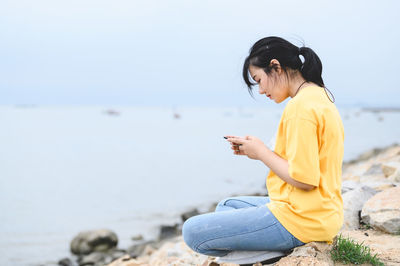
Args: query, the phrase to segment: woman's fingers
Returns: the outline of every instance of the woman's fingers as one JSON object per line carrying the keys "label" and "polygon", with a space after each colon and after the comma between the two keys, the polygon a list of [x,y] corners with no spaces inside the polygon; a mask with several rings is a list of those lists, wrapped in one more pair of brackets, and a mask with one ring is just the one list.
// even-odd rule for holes
{"label": "woman's fingers", "polygon": [[237,136],[225,135],[224,137],[229,141],[231,145],[231,149],[233,150],[235,155],[244,155],[244,153],[241,149],[240,151],[240,146],[242,146],[245,142],[246,141],[245,138]]}
{"label": "woman's fingers", "polygon": [[239,144],[243,144],[247,141],[245,139],[236,137],[230,137],[232,138],[228,138],[228,141],[234,144],[241,145]]}
{"label": "woman's fingers", "polygon": [[226,138],[236,138],[239,136],[228,135],[223,136]]}
{"label": "woman's fingers", "polygon": [[244,152],[240,149],[240,145],[234,144],[232,144],[231,148],[234,152],[235,155],[244,155]]}
{"label": "woman's fingers", "polygon": [[242,146],[242,144],[239,144],[231,143],[231,146],[234,147],[239,148],[237,147]]}
{"label": "woman's fingers", "polygon": [[243,151],[234,151],[234,154],[237,155],[245,155]]}

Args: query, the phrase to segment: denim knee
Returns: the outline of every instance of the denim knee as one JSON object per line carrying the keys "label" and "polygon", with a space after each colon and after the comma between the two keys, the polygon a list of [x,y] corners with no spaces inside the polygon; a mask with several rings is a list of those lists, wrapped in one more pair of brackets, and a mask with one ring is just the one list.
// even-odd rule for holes
{"label": "denim knee", "polygon": [[190,218],[185,221],[182,227],[182,235],[185,243],[193,250],[197,252],[197,250],[195,250],[196,244],[196,234],[194,228],[194,224],[195,224],[194,220],[196,219],[195,216]]}
{"label": "denim knee", "polygon": [[193,216],[184,222],[182,229],[182,233],[185,244],[188,246],[194,251],[201,254],[211,256],[217,256],[226,255],[229,251],[218,250],[214,250],[209,246],[210,240],[205,240],[207,239],[206,235],[200,233],[205,230],[200,230],[198,218],[200,216]]}
{"label": "denim knee", "polygon": [[217,205],[215,209],[216,213],[218,211],[224,210],[222,209],[227,209],[227,206],[225,206],[226,202],[231,199],[233,198],[224,198],[226,199],[221,200]]}
{"label": "denim knee", "polygon": [[215,210],[216,211],[218,211],[218,209],[222,208],[220,207],[224,205],[225,201],[226,200],[223,200],[221,201],[216,205]]}

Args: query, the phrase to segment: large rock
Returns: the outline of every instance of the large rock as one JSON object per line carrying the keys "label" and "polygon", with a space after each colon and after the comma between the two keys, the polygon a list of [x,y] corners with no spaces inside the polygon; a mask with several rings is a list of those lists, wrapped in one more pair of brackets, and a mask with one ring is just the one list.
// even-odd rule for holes
{"label": "large rock", "polygon": [[361,217],[364,222],[370,225],[375,228],[391,234],[400,234],[400,187],[394,187],[381,192],[377,194],[366,202],[362,208]]}
{"label": "large rock", "polygon": [[109,266],[151,266],[178,265],[202,265],[209,257],[195,252],[188,247],[184,242],[182,236],[177,237],[168,239],[168,241],[163,243],[161,247],[157,250],[153,250],[152,252],[148,252],[144,251],[142,255],[137,258],[133,258],[128,255],[121,258],[111,263]]}
{"label": "large rock", "polygon": [[127,253],[129,254],[131,258],[135,258],[140,256],[144,253],[145,249],[147,246],[151,246],[153,248],[157,248],[156,245],[157,243],[154,241],[146,241],[141,243],[135,244],[131,246],[127,249]]}
{"label": "large rock", "polygon": [[196,209],[192,209],[192,210],[185,212],[181,215],[181,218],[183,222],[184,222],[188,219],[192,217],[200,214],[198,210]]}
{"label": "large rock", "polygon": [[378,163],[375,163],[370,166],[370,168],[363,174],[367,175],[378,176],[384,177],[385,176],[383,170],[382,164]]}
{"label": "large rock", "polygon": [[385,149],[379,148],[374,148],[374,149],[367,151],[361,154],[357,159],[350,161],[350,163],[358,163],[358,162],[367,160],[376,156],[384,150]]}
{"label": "large rock", "polygon": [[99,252],[94,252],[88,255],[84,256],[83,255],[79,261],[79,266],[93,265],[106,264],[110,263],[112,261],[110,260],[106,262],[106,260],[105,262],[107,256],[106,255],[105,253]]}
{"label": "large rock", "polygon": [[344,221],[342,229],[353,230],[359,228],[359,214],[365,202],[373,196],[376,192],[375,190],[366,186],[362,186],[364,187],[359,187],[348,192],[343,195]]}
{"label": "large rock", "polygon": [[371,188],[378,192],[391,188],[395,187],[396,185],[396,183],[388,179],[379,177],[374,177],[362,176],[360,180],[360,181],[363,185]]}
{"label": "large rock", "polygon": [[149,264],[141,260],[139,260],[132,258],[128,255],[126,255],[114,261],[110,264],[107,266],[150,266]]}
{"label": "large rock", "polygon": [[358,181],[357,178],[364,175],[387,178],[389,173],[394,170],[386,167],[385,167],[388,163],[390,164],[393,162],[400,162],[400,146],[395,144],[386,148],[380,149],[375,149],[368,152],[363,155],[361,155],[359,159],[348,162],[344,162],[342,170],[343,170],[342,175],[343,180],[352,179]]}
{"label": "large rock", "polygon": [[72,260],[69,258],[66,258],[62,259],[58,261],[58,265],[63,266],[76,266],[76,265],[73,260]]}
{"label": "large rock", "polygon": [[395,182],[400,182],[400,162],[396,161],[389,161],[391,162],[387,162],[382,165],[382,168],[385,175],[388,179],[389,180]]}
{"label": "large rock", "polygon": [[162,225],[160,228],[158,239],[160,241],[170,238],[176,237],[176,236],[180,235],[181,230],[180,225],[181,224],[176,224],[171,226],[167,225]]}
{"label": "large rock", "polygon": [[303,246],[297,247],[293,250],[293,252],[286,257],[283,258],[273,265],[278,266],[307,266],[311,265],[320,266],[333,266],[334,264],[330,256],[331,245],[323,242],[310,242]]}
{"label": "large rock", "polygon": [[341,193],[343,194],[350,191],[355,189],[361,186],[361,183],[354,180],[346,180],[342,182],[342,186]]}
{"label": "large rock", "polygon": [[390,163],[387,163],[382,165],[382,170],[386,178],[387,177],[388,177],[395,173],[395,172],[397,169],[398,168],[394,166],[389,164]]}
{"label": "large rock", "polygon": [[364,186],[368,186],[376,190],[377,191],[382,191],[396,186],[395,181],[392,180],[387,177],[394,174],[396,169],[392,166],[390,166],[391,164],[387,162],[383,163],[378,162],[380,163],[374,162],[368,169],[365,173],[361,175],[360,180],[360,181]]}
{"label": "large rock", "polygon": [[88,254],[97,251],[101,252],[105,252],[116,247],[118,242],[117,236],[114,232],[104,229],[100,229],[102,230],[97,230],[80,232],[72,241],[70,245],[71,252],[77,255]]}

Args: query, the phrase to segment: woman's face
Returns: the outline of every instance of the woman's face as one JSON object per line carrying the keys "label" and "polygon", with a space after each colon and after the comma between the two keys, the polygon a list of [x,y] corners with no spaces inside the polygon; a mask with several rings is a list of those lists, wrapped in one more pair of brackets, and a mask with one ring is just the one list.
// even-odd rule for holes
{"label": "woman's face", "polygon": [[265,94],[269,98],[277,103],[284,101],[289,95],[289,91],[282,78],[282,71],[277,71],[273,69],[268,76],[262,68],[261,68],[250,65],[249,70],[250,74],[253,79],[259,86],[259,94]]}

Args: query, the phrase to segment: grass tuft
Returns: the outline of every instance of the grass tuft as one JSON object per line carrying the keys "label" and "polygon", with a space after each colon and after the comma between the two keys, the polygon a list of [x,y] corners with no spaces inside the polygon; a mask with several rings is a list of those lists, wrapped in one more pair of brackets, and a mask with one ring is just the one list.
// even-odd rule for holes
{"label": "grass tuft", "polygon": [[363,242],[360,244],[349,238],[344,238],[340,234],[335,241],[332,249],[330,252],[333,261],[338,261],[347,264],[349,263],[354,264],[358,264],[369,263],[373,265],[383,266],[385,264],[377,258],[377,254],[372,255],[368,246],[363,245]]}

